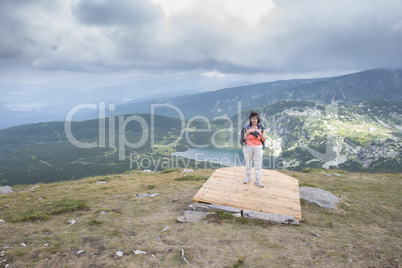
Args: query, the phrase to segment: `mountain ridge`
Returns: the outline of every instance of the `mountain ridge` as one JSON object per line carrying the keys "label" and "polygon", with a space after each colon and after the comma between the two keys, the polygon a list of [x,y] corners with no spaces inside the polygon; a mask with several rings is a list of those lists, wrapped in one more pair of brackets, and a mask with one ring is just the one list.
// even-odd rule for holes
{"label": "mountain ridge", "polygon": [[[177,107],[186,119],[190,118],[194,116],[204,116],[209,119],[224,114],[230,117],[238,112],[240,102],[241,110],[257,107],[263,107],[281,100],[290,99],[313,101],[323,104],[329,104],[336,101],[342,104],[357,104],[369,99],[382,98],[394,101],[402,101],[402,69],[374,69],[335,77],[305,79],[281,80],[250,85],[227,88],[213,91],[187,95],[164,99],[154,99],[145,103],[128,104],[119,106],[114,113],[110,113],[110,115],[116,115],[128,113],[136,113],[151,112],[149,108],[150,104],[155,104],[162,105],[166,104]],[[178,113],[170,108],[160,109],[155,110],[155,113],[172,117],[178,117]]]}

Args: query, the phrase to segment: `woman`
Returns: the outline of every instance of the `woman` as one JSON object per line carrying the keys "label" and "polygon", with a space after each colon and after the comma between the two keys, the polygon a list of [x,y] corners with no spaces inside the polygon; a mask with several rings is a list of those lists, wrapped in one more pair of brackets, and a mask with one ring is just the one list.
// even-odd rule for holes
{"label": "woman", "polygon": [[255,177],[255,185],[261,188],[265,186],[260,181],[261,176],[262,162],[264,143],[267,139],[263,126],[259,125],[260,121],[260,117],[258,113],[252,111],[249,117],[250,124],[242,130],[243,140],[243,152],[246,164],[246,178],[244,181],[245,185],[250,182],[251,171],[251,167],[252,161],[254,161]]}

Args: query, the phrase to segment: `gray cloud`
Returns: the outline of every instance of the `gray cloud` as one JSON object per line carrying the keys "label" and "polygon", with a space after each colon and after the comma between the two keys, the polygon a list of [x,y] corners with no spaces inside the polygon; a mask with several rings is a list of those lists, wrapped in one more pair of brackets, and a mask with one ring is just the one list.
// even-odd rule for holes
{"label": "gray cloud", "polygon": [[402,2],[398,0],[380,1],[369,0],[305,1],[276,1],[275,7],[262,17],[258,25],[250,26],[239,18],[220,9],[212,10],[201,1],[169,17],[164,17],[161,7],[148,1],[110,0],[99,1],[91,0],[77,0],[70,2],[62,0],[10,1],[2,0],[0,4],[0,65],[7,65],[11,63],[44,70],[62,70],[92,72],[104,72],[130,70],[148,71],[182,71],[197,70],[206,71],[217,70],[224,73],[308,73],[324,71],[360,70],[379,67],[401,67],[402,49]]}
{"label": "gray cloud", "polygon": [[148,1],[140,0],[108,0],[104,1],[88,0],[80,0],[73,8],[73,14],[83,23],[99,25],[127,25],[133,27],[150,23],[163,17],[163,13],[161,9]]}

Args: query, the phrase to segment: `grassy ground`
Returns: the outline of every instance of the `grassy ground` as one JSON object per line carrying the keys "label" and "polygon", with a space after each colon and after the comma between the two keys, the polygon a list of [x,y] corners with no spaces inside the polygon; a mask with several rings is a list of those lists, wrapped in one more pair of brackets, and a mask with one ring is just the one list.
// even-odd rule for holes
{"label": "grassy ground", "polygon": [[[135,171],[120,175],[89,178],[76,181],[42,184],[34,190],[28,191],[33,185],[14,186],[15,193],[0,196],[0,218],[6,222],[0,224],[0,267],[56,267],[282,267],[400,267],[402,260],[402,205],[401,190],[402,176],[398,174],[379,174],[341,173],[342,177],[326,177],[319,169],[306,172],[283,172],[298,179],[301,186],[315,186],[329,191],[341,198],[336,211],[323,209],[302,201],[302,214],[305,221],[300,227],[292,226],[272,225],[251,220],[237,219],[223,213],[212,215],[198,223],[179,223],[175,220],[190,205],[193,196],[214,170],[196,170],[190,180],[183,179],[184,174],[176,170],[171,172],[147,173]],[[153,197],[135,197],[139,193],[160,193]],[[180,261],[181,248],[189,264]],[[135,255],[134,250],[147,251],[147,255]],[[125,254],[120,258],[114,254],[122,250]],[[75,224],[69,225],[70,220],[76,220]],[[108,182],[99,184],[100,179]],[[168,226],[169,230],[161,231]]]}

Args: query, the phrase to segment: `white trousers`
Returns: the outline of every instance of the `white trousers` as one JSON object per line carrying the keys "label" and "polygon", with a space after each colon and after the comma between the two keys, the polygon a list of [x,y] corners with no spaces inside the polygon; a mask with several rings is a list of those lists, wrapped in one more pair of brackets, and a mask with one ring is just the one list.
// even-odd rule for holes
{"label": "white trousers", "polygon": [[260,180],[261,176],[262,162],[263,154],[263,150],[262,145],[256,146],[250,146],[246,144],[244,144],[243,148],[243,152],[245,160],[246,167],[245,169],[246,173],[246,177],[250,178],[251,174],[251,168],[252,162],[254,162],[255,176],[256,180]]}

